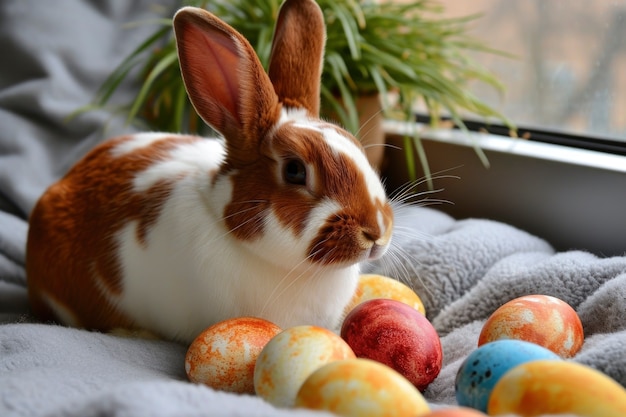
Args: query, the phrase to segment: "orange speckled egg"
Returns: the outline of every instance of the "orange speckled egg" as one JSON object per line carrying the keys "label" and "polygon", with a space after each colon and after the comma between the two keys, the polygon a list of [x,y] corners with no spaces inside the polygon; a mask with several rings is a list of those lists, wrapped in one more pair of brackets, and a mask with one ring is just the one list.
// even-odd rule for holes
{"label": "orange speckled egg", "polygon": [[359,277],[356,291],[352,299],[344,311],[348,313],[360,303],[373,299],[391,299],[402,302],[412,307],[425,316],[425,309],[422,301],[416,293],[410,288],[404,284],[392,278],[380,275],[370,274],[364,274]]}
{"label": "orange speckled egg", "polygon": [[254,386],[256,394],[275,406],[282,407],[290,407],[294,405],[295,398],[299,388],[309,375],[322,366],[333,361],[355,357],[354,353],[347,343],[339,336],[327,329],[315,326],[303,325],[286,329],[274,337],[263,349],[257,360],[254,372]]}
{"label": "orange speckled egg", "polygon": [[215,389],[238,393],[254,393],[253,375],[256,359],[268,341],[282,330],[267,320],[251,317],[242,317],[222,321],[206,329],[192,342],[187,351],[185,359],[185,367],[188,378],[191,382],[202,383]]}
{"label": "orange speckled egg", "polygon": [[489,415],[503,415],[512,414],[530,417],[542,415],[558,415],[563,414],[592,417],[626,417],[626,389],[606,375],[587,366],[569,361],[538,360],[525,363],[510,370],[496,383],[490,397],[487,409]]}
{"label": "orange speckled egg", "polygon": [[584,334],[582,324],[578,315],[570,305],[557,298],[544,295],[528,295],[511,300],[496,310],[489,318],[483,327],[479,337],[478,346],[500,339],[517,339],[534,343],[551,350],[564,358],[573,357],[580,349],[584,341]]}
{"label": "orange speckled egg", "polygon": [[348,359],[330,363],[318,369],[302,384],[295,401],[295,407],[329,411],[338,415],[348,417],[408,417],[419,416],[429,411],[428,403],[416,388],[404,377],[392,369],[380,363],[367,359]]}
{"label": "orange speckled egg", "polygon": [[465,407],[455,407],[447,408],[448,407],[435,410],[430,412],[426,414],[421,415],[418,417],[486,417],[487,415],[477,410],[471,408]]}

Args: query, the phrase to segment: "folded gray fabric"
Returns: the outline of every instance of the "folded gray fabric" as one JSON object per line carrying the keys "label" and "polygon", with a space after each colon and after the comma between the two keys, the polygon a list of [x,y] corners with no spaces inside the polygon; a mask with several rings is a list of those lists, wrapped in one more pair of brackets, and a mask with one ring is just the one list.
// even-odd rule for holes
{"label": "folded gray fabric", "polygon": [[[173,10],[174,0],[145,0],[129,2],[124,0],[60,0],[52,2],[43,2],[35,0],[8,0],[0,2],[0,54],[3,58],[0,77],[0,278],[24,284],[23,260],[27,218],[36,201],[47,187],[65,173],[75,161],[105,137],[134,130],[125,124],[124,117],[108,110],[89,111],[70,119],[69,115],[92,101],[96,91],[109,73],[144,39],[156,29],[154,25],[124,26],[131,21],[144,20],[160,16],[164,9]],[[112,99],[112,104],[128,103],[138,87],[137,82],[128,79]]]}
{"label": "folded gray fabric", "polygon": [[27,221],[6,212],[0,211],[0,276],[3,281],[19,284],[25,287],[25,249],[27,230]]}

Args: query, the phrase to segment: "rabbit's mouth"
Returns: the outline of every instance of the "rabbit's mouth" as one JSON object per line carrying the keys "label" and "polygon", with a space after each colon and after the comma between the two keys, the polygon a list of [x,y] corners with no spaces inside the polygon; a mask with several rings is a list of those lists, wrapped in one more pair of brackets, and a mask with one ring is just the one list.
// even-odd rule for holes
{"label": "rabbit's mouth", "polygon": [[366,260],[369,261],[373,261],[381,258],[386,252],[388,248],[388,245],[384,245],[374,244],[366,253]]}

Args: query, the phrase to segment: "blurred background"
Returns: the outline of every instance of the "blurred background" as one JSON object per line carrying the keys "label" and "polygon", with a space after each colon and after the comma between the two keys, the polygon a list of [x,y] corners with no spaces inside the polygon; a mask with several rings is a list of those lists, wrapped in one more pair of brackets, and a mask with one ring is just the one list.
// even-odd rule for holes
{"label": "blurred background", "polygon": [[520,126],[594,136],[626,142],[626,0],[550,0],[475,0],[471,1],[441,0],[446,10],[445,14],[452,17],[480,14],[482,16],[472,22],[470,34],[491,47],[509,53],[509,57],[477,52],[471,57],[497,74],[506,88],[505,96],[499,96],[489,89],[476,85],[475,94],[500,111]]}

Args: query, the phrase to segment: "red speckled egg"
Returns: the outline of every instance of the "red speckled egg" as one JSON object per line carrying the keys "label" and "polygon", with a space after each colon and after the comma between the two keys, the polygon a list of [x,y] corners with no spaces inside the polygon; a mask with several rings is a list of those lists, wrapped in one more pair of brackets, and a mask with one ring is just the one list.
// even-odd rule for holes
{"label": "red speckled egg", "polygon": [[217,323],[203,331],[189,346],[185,359],[185,367],[188,378],[191,382],[202,383],[214,389],[238,393],[254,394],[254,386],[253,377],[256,360],[265,345],[282,330],[278,326],[266,320],[252,317],[242,317],[227,320]]}
{"label": "red speckled egg", "polygon": [[557,298],[545,295],[528,295],[510,301],[500,307],[492,314],[483,327],[479,337],[478,346],[500,339],[516,339],[535,343],[548,349],[565,358],[573,357],[580,349],[584,341],[584,334],[581,321],[574,309],[568,304]]}
{"label": "red speckled egg", "polygon": [[413,308],[399,301],[388,299],[374,299],[362,303],[353,309],[344,320],[341,331],[341,335],[358,357],[371,359],[387,365],[401,374],[422,391],[437,377],[441,369],[443,356],[440,340],[436,331],[432,325],[423,315]]}

